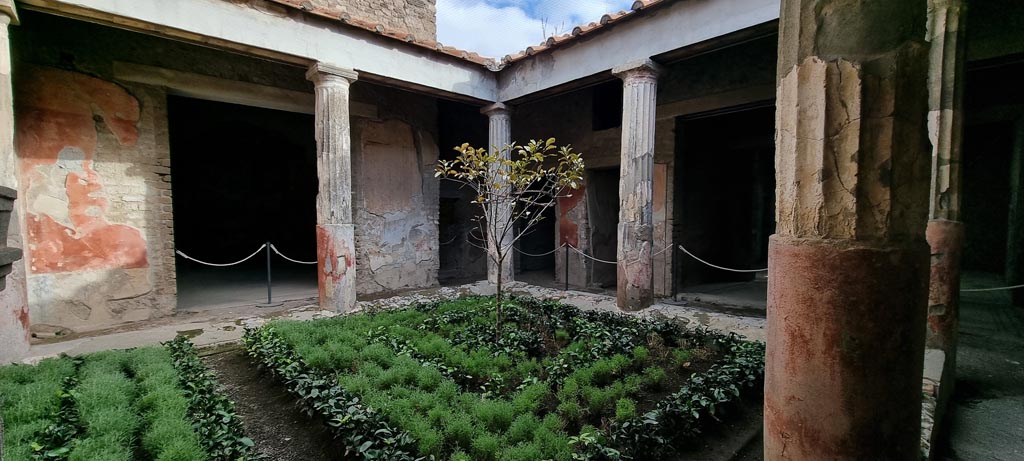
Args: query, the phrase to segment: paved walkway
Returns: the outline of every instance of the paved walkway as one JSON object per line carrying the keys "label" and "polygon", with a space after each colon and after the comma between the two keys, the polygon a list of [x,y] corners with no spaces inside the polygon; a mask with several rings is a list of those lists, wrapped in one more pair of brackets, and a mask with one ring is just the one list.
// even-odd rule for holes
{"label": "paved walkway", "polygon": [[[308,319],[332,316],[336,314],[318,309],[313,299],[288,302],[277,308],[260,308],[249,306],[183,312],[171,317],[128,325],[113,329],[40,341],[33,345],[25,362],[31,363],[61,354],[76,355],[104,350],[145,346],[167,341],[181,334],[188,335],[198,347],[212,347],[237,342],[241,337],[245,326],[254,326],[275,318]],[[718,330],[737,333],[753,340],[764,341],[764,318],[743,316],[727,312],[716,312],[713,308],[682,305],[670,301],[659,303],[637,315],[672,317],[682,319],[691,325],[702,325]],[[457,286],[426,289],[387,298],[358,301],[357,309],[402,307],[417,302],[426,302],[472,294],[493,294],[494,290],[486,281]],[[565,291],[513,282],[508,288],[511,293],[543,298],[553,298],[581,308],[618,311],[612,296],[574,291]]]}

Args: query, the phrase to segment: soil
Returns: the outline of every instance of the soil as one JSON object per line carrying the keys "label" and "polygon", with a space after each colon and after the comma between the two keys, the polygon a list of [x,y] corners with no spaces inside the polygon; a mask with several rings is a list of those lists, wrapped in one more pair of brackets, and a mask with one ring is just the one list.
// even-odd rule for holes
{"label": "soil", "polygon": [[721,422],[705,425],[703,431],[692,445],[683,449],[675,461],[763,461],[763,395],[759,392],[747,392],[742,400],[734,405],[730,405],[721,416]]}
{"label": "soil", "polygon": [[215,373],[225,392],[236,405],[236,411],[242,421],[248,436],[255,442],[258,456],[265,460],[282,461],[323,461],[344,459],[344,448],[334,440],[327,428],[320,420],[309,417],[295,405],[295,399],[279,384],[266,374],[253,367],[241,348],[203,357],[205,364]]}

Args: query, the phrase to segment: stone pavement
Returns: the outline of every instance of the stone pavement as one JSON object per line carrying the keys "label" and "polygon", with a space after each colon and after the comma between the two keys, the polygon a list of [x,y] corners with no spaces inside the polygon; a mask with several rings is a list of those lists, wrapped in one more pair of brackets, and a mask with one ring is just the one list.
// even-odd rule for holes
{"label": "stone pavement", "polygon": [[[133,324],[114,329],[35,341],[24,363],[32,363],[62,354],[76,355],[111,349],[118,349],[154,345],[181,335],[188,335],[199,348],[221,346],[239,341],[246,326],[256,326],[276,317],[301,320],[333,316],[338,314],[318,309],[314,299],[291,302],[276,308],[263,309],[252,306],[183,313],[167,318]],[[703,325],[717,330],[737,333],[751,340],[764,341],[764,318],[752,317],[719,312],[707,307],[692,306],[667,300],[634,315],[668,317],[682,319],[689,325]],[[472,294],[489,295],[494,293],[494,288],[485,281],[457,286],[425,289],[386,298],[358,301],[357,310],[376,308],[396,308],[419,302],[426,302]],[[540,298],[553,298],[584,309],[618,311],[613,296],[575,291],[565,291],[513,282],[509,286],[509,293]]]}
{"label": "stone pavement", "polygon": [[1024,308],[1010,305],[1005,292],[964,295],[961,303],[960,338],[955,386],[946,419],[947,431],[938,447],[939,459],[962,460],[1024,460]]}

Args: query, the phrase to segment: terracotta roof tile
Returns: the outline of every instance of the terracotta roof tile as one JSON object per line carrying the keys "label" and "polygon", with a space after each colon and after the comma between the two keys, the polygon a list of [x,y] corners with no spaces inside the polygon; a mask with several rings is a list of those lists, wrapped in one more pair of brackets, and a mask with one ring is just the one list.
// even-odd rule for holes
{"label": "terracotta roof tile", "polygon": [[632,5],[630,11],[621,11],[603,15],[598,22],[592,22],[574,27],[570,33],[550,37],[540,44],[535,46],[531,46],[520,52],[504,56],[501,60],[501,65],[504,66],[525,58],[566,44],[577,40],[581,37],[604,30],[613,25],[637,16],[636,12],[671,3],[675,0],[636,0]]}

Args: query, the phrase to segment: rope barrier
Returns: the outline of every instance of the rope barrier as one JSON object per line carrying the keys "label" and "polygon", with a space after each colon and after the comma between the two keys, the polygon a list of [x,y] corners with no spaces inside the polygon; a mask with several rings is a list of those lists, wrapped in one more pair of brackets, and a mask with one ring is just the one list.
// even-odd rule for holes
{"label": "rope barrier", "polygon": [[250,255],[243,259],[236,262],[224,264],[211,263],[202,261],[191,257],[179,250],[175,250],[176,254],[177,254],[184,258],[204,265],[216,267],[225,267],[237,265],[242,263],[252,258],[258,254],[265,249],[267,245],[263,244],[254,252]]}
{"label": "rope barrier", "polygon": [[541,257],[545,256],[550,255],[567,246],[564,242],[563,244],[550,251],[546,253],[540,254],[532,254],[524,252],[514,247],[513,248],[515,251],[523,255],[533,257]]}
{"label": "rope barrier", "polygon": [[691,253],[681,245],[678,245],[679,249],[694,259],[710,267],[725,271],[740,273],[748,273],[763,272],[768,270],[767,268],[763,269],[733,269],[715,265],[701,259]]}
{"label": "rope barrier", "polygon": [[[584,257],[590,259],[594,261],[612,265],[616,265],[619,263],[616,261],[609,261],[600,259],[589,255],[583,252],[577,248],[573,246],[569,246],[569,248]],[[651,258],[658,256],[670,249],[674,245],[669,245],[655,253],[651,254]],[[628,265],[638,262],[643,258],[639,258],[635,260],[624,262]]]}
{"label": "rope barrier", "polygon": [[1024,284],[1020,285],[1008,286],[1002,287],[988,288],[966,289],[961,289],[960,292],[987,292],[994,291],[1011,290],[1020,288],[1024,288]]}
{"label": "rope barrier", "polygon": [[278,250],[275,245],[271,244],[270,247],[277,255],[291,262],[299,264],[312,265],[319,264],[315,261],[310,262],[293,259],[285,255]]}
{"label": "rope barrier", "polygon": [[610,261],[602,260],[598,258],[588,255],[580,250],[573,246],[567,247],[571,249],[575,252],[586,258],[599,262],[607,264],[617,265],[617,261]]}

